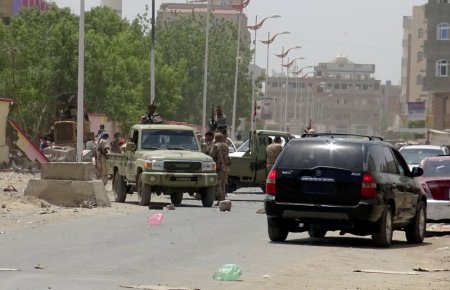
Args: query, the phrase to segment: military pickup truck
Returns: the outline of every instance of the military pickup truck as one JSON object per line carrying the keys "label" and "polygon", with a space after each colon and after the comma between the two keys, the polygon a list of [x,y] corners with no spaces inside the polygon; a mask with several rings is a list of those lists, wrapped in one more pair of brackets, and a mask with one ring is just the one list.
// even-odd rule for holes
{"label": "military pickup truck", "polygon": [[139,204],[145,206],[149,205],[152,193],[170,195],[171,201],[174,205],[181,204],[183,197],[183,193],[188,192],[191,196],[199,192],[203,207],[211,207],[215,199],[214,189],[217,182],[216,165],[212,158],[201,152],[201,146],[197,140],[194,129],[188,126],[174,125],[134,125],[130,130],[127,142],[123,153],[108,153],[108,171],[113,177],[112,187],[113,187],[115,202],[125,202],[127,195],[137,192]]}
{"label": "military pickup truck", "polygon": [[275,136],[280,136],[283,142],[283,146],[285,144],[295,137],[287,132],[264,130],[251,131],[249,135],[249,139],[242,144],[235,153],[230,154],[231,164],[229,175],[228,192],[231,192],[241,187],[261,187],[265,192],[265,182],[268,173],[266,169],[266,148],[269,143],[269,137],[273,140]]}

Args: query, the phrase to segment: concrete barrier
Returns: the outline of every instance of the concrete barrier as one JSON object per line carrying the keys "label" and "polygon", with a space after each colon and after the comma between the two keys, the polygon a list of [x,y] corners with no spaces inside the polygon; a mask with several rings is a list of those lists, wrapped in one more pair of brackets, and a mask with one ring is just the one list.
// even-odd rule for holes
{"label": "concrete barrier", "polygon": [[42,164],[41,173],[41,179],[46,180],[67,180],[88,181],[92,181],[94,177],[94,169],[92,163],[60,162],[54,162],[52,163],[48,163]]}
{"label": "concrete barrier", "polygon": [[57,180],[53,180],[43,179],[39,180],[35,179],[30,179],[24,194],[26,196],[35,196],[57,206],[70,207],[91,206],[110,207],[111,203],[101,180],[91,181]]}

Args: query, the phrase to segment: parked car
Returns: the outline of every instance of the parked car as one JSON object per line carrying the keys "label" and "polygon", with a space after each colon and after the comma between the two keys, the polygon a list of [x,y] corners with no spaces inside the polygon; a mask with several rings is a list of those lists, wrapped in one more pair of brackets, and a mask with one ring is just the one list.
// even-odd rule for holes
{"label": "parked car", "polygon": [[421,160],[427,157],[439,155],[449,155],[449,150],[446,146],[432,145],[405,145],[400,148],[400,152],[407,162],[410,169],[414,167],[418,167]]}
{"label": "parked car", "polygon": [[427,157],[421,161],[420,166],[423,170],[423,175],[417,178],[418,181],[427,197],[427,217],[429,221],[450,221],[450,156],[437,156],[435,157]]}
{"label": "parked car", "polygon": [[311,238],[323,238],[327,232],[339,230],[341,234],[350,233],[356,235],[370,235],[378,246],[390,247],[394,230],[404,230],[408,243],[423,243],[426,225],[426,207],[427,199],[413,178],[423,173],[422,168],[416,168],[411,172],[401,154],[390,144],[369,136],[345,135],[328,133],[326,134],[314,134],[315,137],[291,140],[285,147],[267,177],[266,184],[265,210],[267,217],[269,240],[281,242],[286,240],[289,232],[308,232]]}

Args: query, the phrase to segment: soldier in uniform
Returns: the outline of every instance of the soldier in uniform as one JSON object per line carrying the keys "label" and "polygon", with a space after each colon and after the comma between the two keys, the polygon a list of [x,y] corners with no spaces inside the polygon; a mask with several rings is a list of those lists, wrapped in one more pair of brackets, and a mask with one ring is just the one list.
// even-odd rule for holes
{"label": "soldier in uniform", "polygon": [[216,133],[214,136],[214,143],[210,151],[210,155],[216,163],[218,179],[215,192],[216,192],[216,198],[218,202],[216,205],[221,201],[225,199],[225,192],[229,169],[230,167],[230,163],[228,146],[226,145],[224,135],[221,133]]}
{"label": "soldier in uniform", "polygon": [[218,132],[224,135],[225,140],[226,142],[227,134],[227,124],[228,126],[227,116],[223,114],[223,110],[222,106],[217,106],[216,109],[216,115],[214,120],[216,127],[216,132]]}
{"label": "soldier in uniform", "polygon": [[108,180],[107,160],[107,154],[109,149],[107,139],[108,141],[109,136],[110,135],[106,132],[102,134],[101,138],[98,142],[97,149],[97,154],[98,152],[97,159],[98,171],[104,185],[106,185]]}
{"label": "soldier in uniform", "polygon": [[162,120],[159,114],[155,113],[156,107],[156,105],[152,104],[148,107],[148,111],[145,115],[141,116],[139,123],[142,124],[158,124],[162,123]]}
{"label": "soldier in uniform", "polygon": [[214,133],[210,131],[209,131],[205,133],[205,138],[206,150],[206,154],[209,154],[214,144],[213,142],[214,140]]}
{"label": "soldier in uniform", "polygon": [[267,173],[269,173],[273,166],[279,154],[281,153],[282,149],[282,141],[280,136],[276,136],[273,141],[273,143],[269,144],[266,148],[266,153],[267,157],[266,162]]}

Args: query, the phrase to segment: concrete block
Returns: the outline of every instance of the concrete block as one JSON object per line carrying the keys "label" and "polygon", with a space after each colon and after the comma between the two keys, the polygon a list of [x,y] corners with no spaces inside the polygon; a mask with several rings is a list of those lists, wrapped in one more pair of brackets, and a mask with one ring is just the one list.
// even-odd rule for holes
{"label": "concrete block", "polygon": [[64,180],[87,181],[92,181],[94,176],[94,171],[93,164],[87,162],[83,163],[71,162],[51,162],[42,164],[41,175],[41,179],[46,180]]}
{"label": "concrete block", "polygon": [[220,211],[231,211],[231,208],[232,204],[230,200],[223,200],[219,202],[219,207]]}
{"label": "concrete block", "polygon": [[59,180],[44,180],[30,179],[26,188],[23,196],[34,196],[44,200],[56,206],[71,207],[89,206],[110,207],[111,203],[101,180],[89,181]]}

